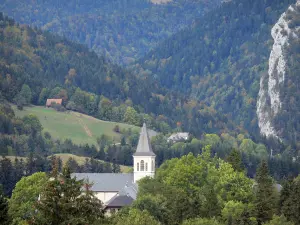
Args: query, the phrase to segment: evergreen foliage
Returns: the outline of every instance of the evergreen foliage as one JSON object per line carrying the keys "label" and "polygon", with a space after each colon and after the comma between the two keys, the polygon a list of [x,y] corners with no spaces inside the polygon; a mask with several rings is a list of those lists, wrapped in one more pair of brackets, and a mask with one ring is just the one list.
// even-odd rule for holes
{"label": "evergreen foliage", "polygon": [[[89,190],[89,184],[85,184],[82,180],[78,181],[76,178],[71,178],[69,167],[65,167],[62,174],[58,173],[57,165],[54,168],[43,190],[42,190],[40,199],[36,205],[36,208],[41,217],[37,218],[36,217],[32,218],[32,221],[37,224],[45,223],[58,225],[63,224],[84,224],[86,223],[91,224],[102,219],[103,218],[102,203],[94,195],[94,193]],[[84,193],[82,194],[83,185],[85,189]]]}
{"label": "evergreen foliage", "polygon": [[[239,130],[245,134],[246,131],[236,126],[227,118],[197,101],[192,101],[185,95],[166,90],[150,76],[143,74],[135,75],[129,71],[111,63],[104,57],[98,56],[85,47],[49,33],[24,25],[20,26],[10,19],[1,14],[0,19],[1,25],[0,36],[1,42],[0,53],[3,57],[3,61],[0,65],[0,93],[7,101],[16,103],[20,109],[27,104],[44,104],[47,98],[61,98],[66,109],[73,110],[91,115],[100,119],[119,122],[125,121],[137,125],[141,125],[144,117],[148,120],[153,128],[164,133],[170,132],[175,127],[178,121],[182,124],[182,129],[189,130],[199,137],[204,132],[217,132],[221,130]],[[54,107],[58,110],[64,110],[64,107]]]}
{"label": "evergreen foliage", "polygon": [[300,178],[299,176],[285,185],[284,185],[283,189],[281,193],[281,211],[285,216],[287,219],[295,223],[296,224],[300,224],[300,217],[299,213],[300,207],[300,201],[299,197],[300,191]]}
{"label": "evergreen foliage", "polygon": [[86,1],[80,4],[77,0],[54,2],[40,1],[35,3],[11,0],[0,3],[0,10],[4,11],[10,16],[14,16],[18,22],[30,24],[59,34],[77,42],[84,44],[99,54],[104,55],[116,63],[127,64],[144,55],[161,41],[185,27],[190,25],[195,19],[220,4],[221,0],[176,0],[170,1],[166,4],[156,4],[155,0],[148,1],[142,0]]}
{"label": "evergreen foliage", "polygon": [[244,170],[242,162],[242,157],[239,151],[235,149],[233,149],[227,159],[227,162],[230,163],[235,171],[239,171],[240,172]]}
{"label": "evergreen foliage", "polygon": [[256,211],[256,217],[259,225],[271,220],[276,211],[276,195],[273,181],[269,174],[267,162],[263,160],[260,166],[257,170],[256,179],[257,184],[256,191],[255,207]]}
{"label": "evergreen foliage", "polygon": [[2,186],[0,186],[0,218],[1,224],[6,225],[10,224],[10,221],[8,213],[8,208],[9,210],[8,204],[8,200],[4,195],[2,188]]}
{"label": "evergreen foliage", "polygon": [[[228,116],[238,125],[246,129],[254,136],[259,136],[256,112],[257,97],[260,85],[261,74],[268,72],[268,62],[272,44],[271,29],[280,17],[295,0],[232,0],[225,3],[205,15],[190,27],[179,32],[161,43],[145,57],[138,61],[134,67],[138,73],[146,72],[150,76],[154,76],[163,85],[174,90],[187,93],[193,98],[202,101],[216,111]],[[295,111],[299,104],[294,83],[298,83],[297,69],[299,64],[297,60],[299,49],[293,48],[294,55],[289,63],[293,64],[291,82],[287,85],[294,89],[294,92],[284,91],[287,95],[285,101],[287,112],[283,109],[278,118],[278,131],[285,125],[286,130],[283,138],[288,141],[295,141],[298,121],[291,119],[294,123],[282,121],[289,120],[290,112]],[[289,100],[293,102],[292,110],[289,109]]]}

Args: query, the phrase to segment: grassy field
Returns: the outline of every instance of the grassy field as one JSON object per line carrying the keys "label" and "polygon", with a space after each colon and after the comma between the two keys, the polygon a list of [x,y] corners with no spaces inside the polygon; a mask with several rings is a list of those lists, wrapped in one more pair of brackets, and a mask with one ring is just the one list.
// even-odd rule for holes
{"label": "grassy field", "polygon": [[63,112],[58,112],[53,109],[39,106],[25,107],[23,111],[18,110],[15,106],[13,106],[16,116],[21,117],[30,114],[35,114],[39,118],[42,125],[44,129],[42,130],[45,132],[49,132],[54,139],[59,139],[63,140],[68,138],[72,140],[75,144],[97,144],[96,139],[103,134],[107,135],[113,138],[115,142],[120,142],[120,135],[112,130],[117,125],[119,125],[120,129],[126,129],[130,128],[135,129],[141,129],[134,126],[120,123],[103,121],[87,115],[71,111]]}

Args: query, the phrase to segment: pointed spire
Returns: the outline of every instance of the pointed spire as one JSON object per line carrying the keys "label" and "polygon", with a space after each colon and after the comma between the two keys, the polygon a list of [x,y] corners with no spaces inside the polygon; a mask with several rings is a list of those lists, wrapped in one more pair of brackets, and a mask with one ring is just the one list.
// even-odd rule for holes
{"label": "pointed spire", "polygon": [[135,151],[134,156],[155,156],[154,152],[152,150],[150,141],[147,130],[146,124],[144,121],[141,131],[137,148],[136,153]]}

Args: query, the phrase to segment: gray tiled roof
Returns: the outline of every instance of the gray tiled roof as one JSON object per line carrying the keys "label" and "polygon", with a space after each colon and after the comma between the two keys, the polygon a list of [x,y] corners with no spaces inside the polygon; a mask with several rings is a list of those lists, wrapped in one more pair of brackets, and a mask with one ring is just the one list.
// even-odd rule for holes
{"label": "gray tiled roof", "polygon": [[134,200],[132,197],[125,195],[117,195],[115,196],[106,204],[106,208],[115,207],[121,207],[131,205]]}
{"label": "gray tiled roof", "polygon": [[133,184],[125,185],[125,186],[119,193],[119,195],[125,195],[129,196],[135,200],[136,200],[137,196],[138,189],[138,185],[135,183],[131,183]]}
{"label": "gray tiled roof", "polygon": [[126,185],[130,187],[133,183],[133,174],[131,173],[72,173],[71,177],[75,177],[79,180],[83,179],[94,185],[91,188],[92,191],[97,192],[103,191],[112,192],[118,192],[122,190]]}
{"label": "gray tiled roof", "polygon": [[149,137],[148,134],[146,126],[146,124],[144,123],[142,128],[141,131],[137,148],[136,153],[135,151],[134,156],[155,156],[155,154],[152,150]]}

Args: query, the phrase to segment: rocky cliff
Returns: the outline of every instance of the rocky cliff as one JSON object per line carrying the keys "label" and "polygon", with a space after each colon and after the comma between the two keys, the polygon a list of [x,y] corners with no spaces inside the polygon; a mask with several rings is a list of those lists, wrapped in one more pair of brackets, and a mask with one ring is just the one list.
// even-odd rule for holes
{"label": "rocky cliff", "polygon": [[297,2],[289,7],[286,12],[282,14],[278,21],[272,29],[271,34],[274,42],[269,59],[269,67],[268,72],[261,77],[259,94],[257,102],[257,109],[258,123],[261,134],[267,137],[275,137],[281,139],[282,133],[275,124],[275,120],[277,116],[281,111],[286,110],[282,105],[283,99],[282,97],[286,87],[286,76],[288,76],[287,68],[290,55],[288,50],[291,42],[294,40],[299,38],[299,23],[292,20],[298,20],[300,13],[300,0],[297,0]]}

